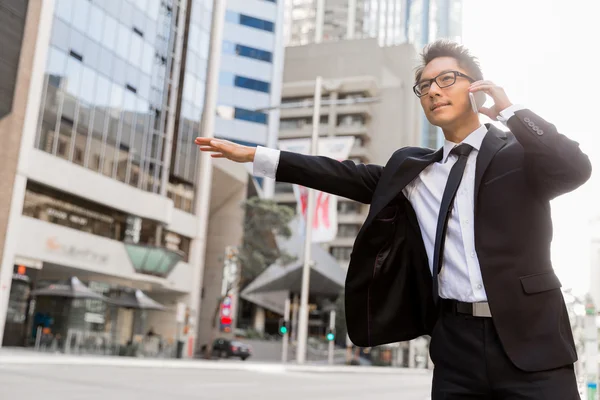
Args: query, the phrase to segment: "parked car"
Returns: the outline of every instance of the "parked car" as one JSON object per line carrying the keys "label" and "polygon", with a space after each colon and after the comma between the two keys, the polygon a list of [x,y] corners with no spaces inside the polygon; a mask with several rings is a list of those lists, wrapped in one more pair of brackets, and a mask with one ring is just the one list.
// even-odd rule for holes
{"label": "parked car", "polygon": [[231,340],[223,338],[217,338],[213,343],[213,355],[222,358],[239,357],[243,362],[252,355],[252,349],[250,345],[241,342],[236,340]]}

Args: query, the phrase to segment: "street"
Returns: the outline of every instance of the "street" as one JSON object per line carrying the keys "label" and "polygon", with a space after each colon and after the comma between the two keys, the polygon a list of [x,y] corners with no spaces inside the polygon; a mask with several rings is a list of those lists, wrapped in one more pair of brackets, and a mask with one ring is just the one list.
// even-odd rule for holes
{"label": "street", "polygon": [[261,369],[259,364],[257,370],[213,369],[126,366],[62,365],[26,363],[4,364],[0,361],[0,386],[2,390],[2,399],[87,400],[138,400],[191,399],[215,400],[230,399],[266,400],[273,399],[298,400],[303,399],[318,400],[335,399],[422,400],[429,399],[431,377],[429,373],[376,373],[362,374],[358,372],[304,372]]}

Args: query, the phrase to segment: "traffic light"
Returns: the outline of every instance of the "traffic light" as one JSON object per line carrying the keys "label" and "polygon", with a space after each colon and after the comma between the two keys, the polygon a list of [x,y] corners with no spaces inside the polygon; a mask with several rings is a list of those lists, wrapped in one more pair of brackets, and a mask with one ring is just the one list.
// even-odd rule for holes
{"label": "traffic light", "polygon": [[282,318],[282,319],[279,320],[279,329],[278,331],[281,336],[283,336],[287,334],[289,332],[288,321],[287,321]]}
{"label": "traffic light", "polygon": [[333,341],[335,338],[335,331],[334,329],[328,328],[326,335],[326,339],[329,341]]}

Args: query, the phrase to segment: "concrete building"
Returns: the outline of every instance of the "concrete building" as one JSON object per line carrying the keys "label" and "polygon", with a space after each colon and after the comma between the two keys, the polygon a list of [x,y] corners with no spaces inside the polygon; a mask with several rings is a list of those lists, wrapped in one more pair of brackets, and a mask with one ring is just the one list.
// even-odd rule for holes
{"label": "concrete building", "polygon": [[[51,335],[64,337],[70,331],[93,332],[99,336],[110,333],[110,340],[121,344],[128,339],[142,337],[149,328],[165,340],[167,348],[179,339],[187,345],[186,354],[190,355],[198,334],[209,337],[206,327],[210,319],[194,299],[200,297],[209,303],[219,297],[224,247],[241,243],[242,232],[240,203],[246,196],[248,178],[244,167],[215,162],[209,221],[201,221],[193,202],[198,193],[198,152],[192,142],[198,133],[203,108],[212,0],[124,0],[120,1],[38,0],[0,1],[0,27],[0,46],[10,57],[0,60],[0,135],[4,137],[0,161],[3,190],[0,199],[0,333],[4,333],[4,345],[26,345],[35,340],[36,327],[41,326]],[[67,314],[55,300],[30,302],[31,290],[75,276],[95,291],[108,296],[126,289],[140,289],[167,308],[165,312],[138,312],[127,309],[109,310],[106,304],[92,301],[73,301]],[[203,240],[201,224],[207,224],[208,244],[205,259],[189,259],[194,243]]]}
{"label": "concrete building", "polygon": [[[323,99],[335,100],[373,98],[376,102],[323,106],[321,110],[320,136],[354,136],[356,141],[349,157],[357,163],[385,163],[396,149],[410,145],[418,145],[420,136],[419,101],[412,91],[412,69],[416,54],[413,46],[406,45],[380,47],[375,38],[349,41],[328,42],[286,48],[286,53],[282,102],[312,101],[314,93],[314,78],[319,75],[324,79]],[[336,239],[325,246],[343,267],[347,267],[352,246],[359,229],[367,214],[368,206],[341,198],[338,204],[338,234]],[[310,137],[312,128],[312,108],[292,108],[281,110],[280,140]],[[275,201],[295,207],[295,198],[290,184],[276,183]]]}
{"label": "concrete building", "polygon": [[[462,0],[297,0],[287,0],[285,43],[289,46],[303,45],[328,41],[363,38],[376,38],[381,46],[387,46],[408,43],[412,44],[419,50],[429,43],[437,39],[446,38],[459,42],[462,40]],[[443,136],[438,128],[431,126],[422,114],[421,146],[439,148],[443,142]]]}

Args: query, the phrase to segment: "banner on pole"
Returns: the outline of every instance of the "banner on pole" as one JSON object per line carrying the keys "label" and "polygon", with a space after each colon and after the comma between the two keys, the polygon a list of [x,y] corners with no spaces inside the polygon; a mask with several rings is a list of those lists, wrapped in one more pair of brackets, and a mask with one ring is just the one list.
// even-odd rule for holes
{"label": "banner on pole", "polygon": [[[319,243],[332,241],[337,235],[337,197],[324,192],[315,191],[315,208],[314,217],[312,223],[312,242]],[[351,136],[345,137],[331,137],[319,139],[317,155],[331,158],[341,161],[347,159],[354,143],[355,138]],[[294,139],[279,141],[279,149],[302,154],[310,154],[311,139]],[[302,221],[306,222],[307,205],[308,195],[308,188],[297,185],[294,185],[294,192],[297,204],[298,212],[303,216]]]}

